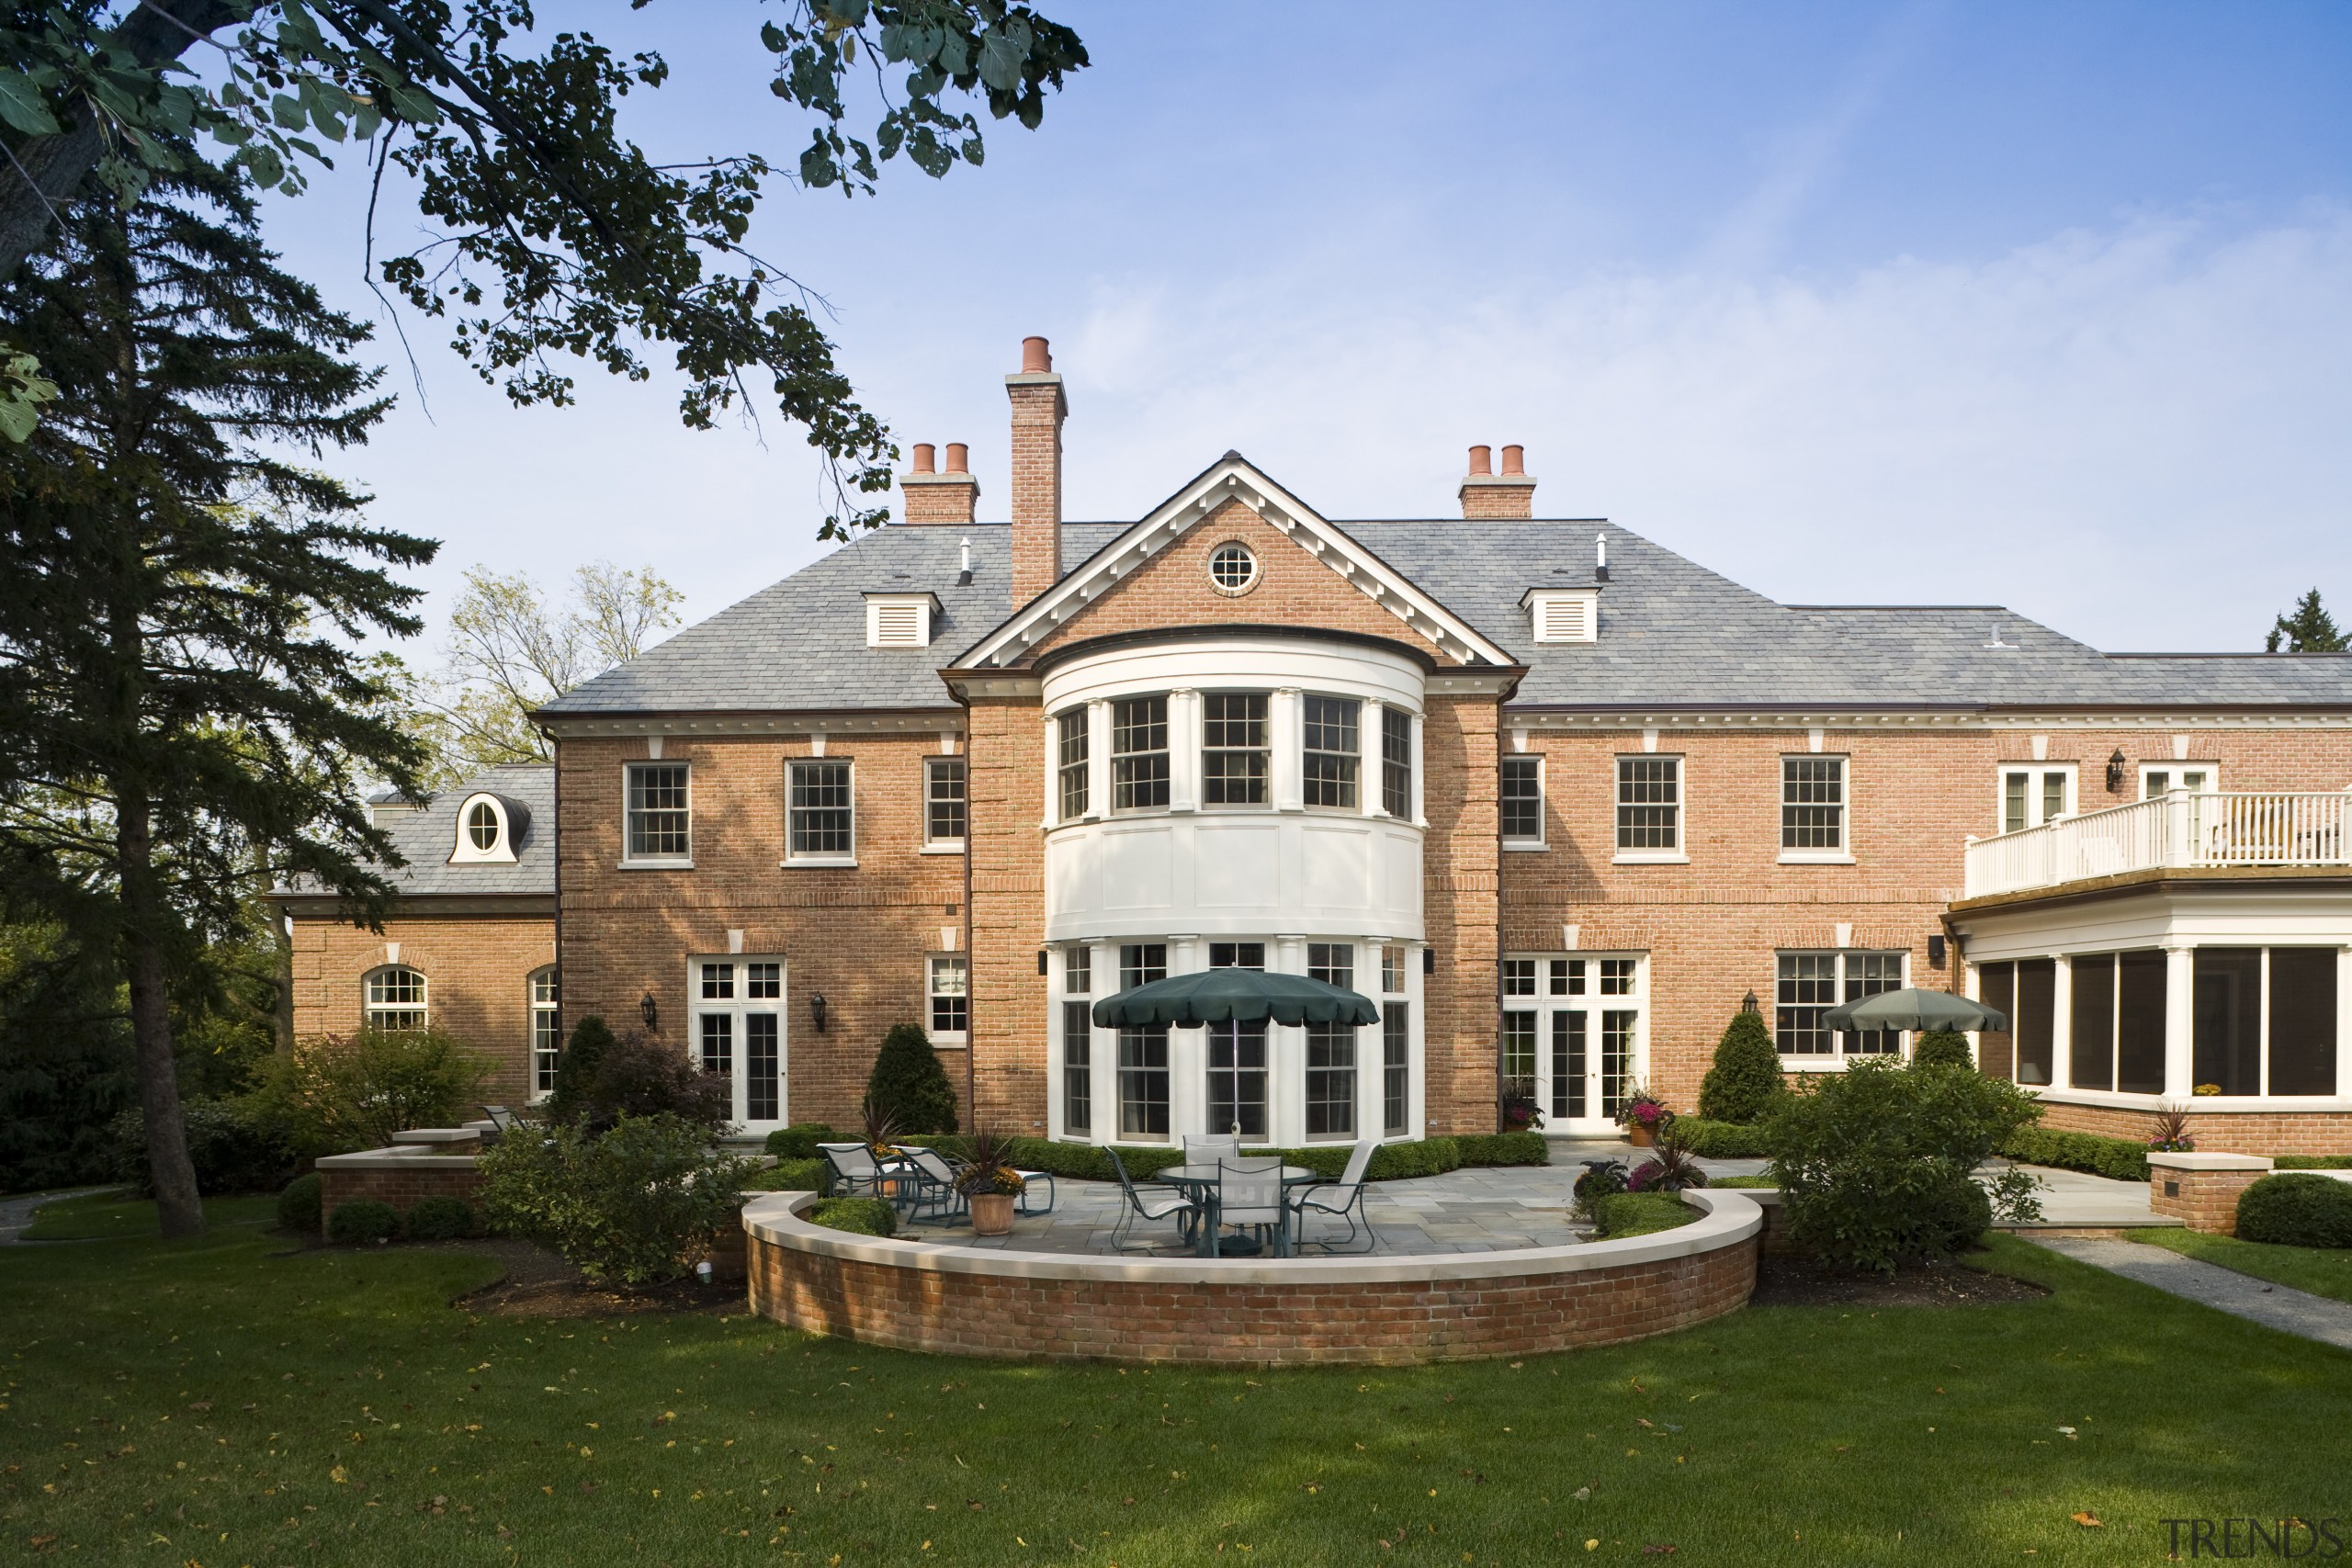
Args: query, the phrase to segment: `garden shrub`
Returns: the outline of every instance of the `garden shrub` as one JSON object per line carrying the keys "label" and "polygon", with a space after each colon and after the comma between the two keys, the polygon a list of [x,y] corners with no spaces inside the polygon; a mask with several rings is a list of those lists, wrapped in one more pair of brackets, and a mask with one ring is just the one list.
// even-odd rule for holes
{"label": "garden shrub", "polygon": [[[271,1116],[259,1115],[246,1100],[191,1099],[181,1106],[187,1149],[200,1192],[209,1195],[272,1192],[279,1189],[303,1164]],[[153,1195],[143,1111],[135,1104],[116,1115],[107,1130],[115,1176],[145,1196]]]}
{"label": "garden shrub", "polygon": [[298,1152],[311,1157],[388,1145],[396,1133],[413,1128],[454,1126],[476,1114],[488,1064],[471,1049],[437,1027],[409,1031],[361,1030],[346,1037],[321,1037],[301,1041],[290,1054],[273,1057],[261,1067],[261,1083],[250,1100],[257,1117]]}
{"label": "garden shrub", "polygon": [[425,1197],[411,1207],[403,1221],[409,1239],[419,1241],[439,1241],[463,1238],[476,1233],[477,1220],[473,1207],[463,1199],[453,1195],[443,1194]]}
{"label": "garden shrub", "polygon": [[1549,1146],[1544,1135],[1533,1131],[1487,1134],[1459,1134],[1453,1140],[1459,1147],[1459,1164],[1472,1167],[1537,1166],[1549,1164]]}
{"label": "garden shrub", "polygon": [[[626,1119],[669,1118],[698,1129],[706,1138],[732,1122],[731,1084],[725,1076],[705,1073],[684,1052],[632,1032],[591,1045],[585,1059],[559,1068],[557,1095],[549,1097],[548,1121],[571,1123],[591,1135],[601,1134]],[[576,1050],[588,1020],[573,1036]]]}
{"label": "garden shrub", "polygon": [[548,1120],[569,1122],[581,1120],[591,1085],[605,1050],[615,1043],[615,1036],[603,1017],[594,1014],[582,1017],[558,1056],[553,1086],[542,1111]]}
{"label": "garden shrub", "polygon": [[[1376,1148],[1366,1169],[1366,1180],[1393,1180],[1442,1174],[1465,1165],[1532,1164],[1549,1156],[1541,1134],[1487,1134],[1461,1137],[1440,1137],[1385,1144]],[[1076,1179],[1115,1180],[1115,1173],[1102,1146],[1026,1137],[1005,1139],[1007,1154],[1018,1167]],[[1276,1156],[1333,1180],[1342,1175],[1352,1147],[1340,1144],[1283,1149],[1246,1146],[1245,1156]],[[1131,1179],[1140,1181],[1184,1162],[1182,1147],[1117,1145],[1117,1152]],[[967,1135],[911,1136],[899,1141],[910,1145],[933,1148],[956,1158],[967,1157],[971,1147]],[[1476,1144],[1486,1157],[1476,1160],[1465,1157],[1464,1147]]]}
{"label": "garden shrub", "polygon": [[755,1172],[745,1183],[745,1190],[775,1191],[823,1191],[830,1175],[827,1162],[820,1159],[783,1159],[772,1168]]}
{"label": "garden shrub", "polygon": [[2274,1157],[2274,1166],[2281,1170],[2352,1169],[2352,1155],[2327,1155],[2311,1156],[2284,1155]]}
{"label": "garden shrub", "polygon": [[1936,1067],[1922,1073],[1885,1059],[1855,1061],[1844,1073],[1827,1075],[1806,1094],[1784,1097],[1765,1127],[1789,1220],[1789,1241],[1842,1267],[1890,1272],[1901,1262],[1945,1258],[1976,1237],[1990,1223],[1990,1204],[1971,1177],[1976,1168],[2037,1112],[2030,1098],[2009,1083],[1974,1072]]}
{"label": "garden shrub", "polygon": [[890,1202],[880,1199],[855,1197],[823,1199],[808,1211],[806,1217],[814,1224],[854,1234],[882,1237],[893,1235],[896,1224],[896,1213]]}
{"label": "garden shrub", "polygon": [[322,1181],[316,1173],[297,1177],[280,1192],[277,1203],[277,1223],[280,1230],[313,1235],[321,1234],[322,1220]]}
{"label": "garden shrub", "polygon": [[2144,1182],[2149,1179],[2146,1145],[2140,1142],[2023,1124],[2000,1144],[1997,1153],[2019,1163],[2077,1170],[2120,1180]]}
{"label": "garden shrub", "polygon": [[941,1062],[923,1031],[911,1023],[893,1025],[882,1042],[869,1077],[866,1099],[876,1111],[890,1117],[901,1134],[954,1134],[957,1129],[956,1096]]}
{"label": "garden shrub", "polygon": [[1620,1192],[1600,1197],[1594,1205],[1595,1222],[1600,1236],[1612,1239],[1673,1229],[1694,1222],[1700,1215],[1675,1197],[1665,1193]]}
{"label": "garden shrub", "polygon": [[503,1138],[478,1158],[483,1214],[494,1227],[548,1244],[593,1279],[639,1284],[677,1277],[707,1252],[713,1238],[739,1224],[741,1193],[753,1169],[749,1161],[709,1150],[707,1127],[675,1115],[624,1116],[600,1135],[593,1135],[578,1123],[555,1123],[545,1138]]}
{"label": "garden shrub", "polygon": [[1699,1117],[1679,1117],[1672,1125],[1685,1150],[1693,1155],[1712,1158],[1748,1158],[1768,1157],[1770,1152],[1762,1128]]}
{"label": "garden shrub", "polygon": [[1613,1158],[1584,1161],[1586,1168],[1576,1179],[1572,1188],[1574,1212],[1579,1217],[1592,1219],[1597,1217],[1599,1204],[1605,1199],[1627,1191],[1630,1179],[1625,1164]]}
{"label": "garden shrub", "polygon": [[1698,1112],[1701,1119],[1736,1125],[1750,1125],[1759,1121],[1786,1089],[1776,1043],[1760,1013],[1744,1010],[1736,1015],[1721,1038],[1701,1088]]}
{"label": "garden shrub", "polygon": [[1976,1066],[1964,1034],[1948,1029],[1923,1032],[1913,1049],[1912,1065],[1916,1067],[1951,1066],[1973,1068]]}
{"label": "garden shrub", "polygon": [[848,1141],[837,1135],[831,1127],[823,1123],[797,1123],[770,1133],[765,1141],[764,1152],[784,1160],[808,1160],[821,1158],[818,1145],[821,1143]]}
{"label": "garden shrub", "polygon": [[2242,1240],[2307,1247],[2352,1248],[2352,1184],[2312,1173],[2268,1176],[2252,1184],[2241,1194],[2236,1212],[2236,1235]]}
{"label": "garden shrub", "polygon": [[387,1240],[400,1233],[400,1215],[390,1204],[379,1201],[364,1199],[346,1201],[337,1206],[327,1223],[329,1238],[342,1245],[367,1245]]}

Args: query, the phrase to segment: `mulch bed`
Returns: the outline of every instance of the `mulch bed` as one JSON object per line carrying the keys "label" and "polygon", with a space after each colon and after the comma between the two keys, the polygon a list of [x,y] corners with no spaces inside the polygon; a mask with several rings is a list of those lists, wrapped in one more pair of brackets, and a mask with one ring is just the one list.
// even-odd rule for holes
{"label": "mulch bed", "polygon": [[2037,1300],[2050,1293],[2043,1288],[2010,1276],[1989,1272],[1951,1261],[1902,1267],[1892,1276],[1842,1270],[1806,1257],[1774,1255],[1761,1258],[1752,1304],[1824,1306],[1943,1306],[1973,1305]]}
{"label": "mulch bed", "polygon": [[705,1283],[692,1276],[658,1285],[633,1287],[591,1282],[559,1255],[528,1242],[506,1238],[487,1238],[444,1245],[500,1261],[507,1270],[499,1280],[458,1298],[454,1304],[468,1312],[501,1315],[561,1318],[615,1316],[654,1313],[745,1314],[748,1310],[744,1282],[740,1279]]}

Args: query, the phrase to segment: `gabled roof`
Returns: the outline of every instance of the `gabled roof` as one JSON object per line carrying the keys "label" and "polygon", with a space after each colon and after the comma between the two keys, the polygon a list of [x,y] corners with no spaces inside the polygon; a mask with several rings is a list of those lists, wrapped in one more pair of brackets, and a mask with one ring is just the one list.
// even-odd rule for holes
{"label": "gabled roof", "polygon": [[1168,546],[1202,524],[1228,502],[1238,501],[1346,581],[1440,648],[1457,664],[1510,668],[1518,662],[1482,630],[1449,607],[1424,587],[1279,486],[1238,452],[1229,452],[1024,605],[957,658],[958,668],[1016,665],[1054,630]]}

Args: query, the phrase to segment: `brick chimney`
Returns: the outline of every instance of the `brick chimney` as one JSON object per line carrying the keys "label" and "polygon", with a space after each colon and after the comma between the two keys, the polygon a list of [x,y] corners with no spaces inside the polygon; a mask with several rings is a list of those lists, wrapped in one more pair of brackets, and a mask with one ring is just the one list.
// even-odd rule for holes
{"label": "brick chimney", "polygon": [[1529,519],[1532,517],[1532,498],[1536,480],[1525,474],[1523,446],[1513,445],[1501,447],[1501,474],[1491,472],[1491,448],[1482,445],[1469,448],[1469,469],[1458,491],[1464,519],[1467,520]]}
{"label": "brick chimney", "polygon": [[963,443],[946,445],[944,472],[934,472],[934,447],[929,443],[915,444],[911,471],[899,476],[906,525],[970,525],[974,521],[979,486],[968,470],[968,446]]}
{"label": "brick chimney", "polygon": [[1015,609],[1057,582],[1060,575],[1060,529],[1062,503],[1061,426],[1068,412],[1061,378],[1053,371],[1047,340],[1040,335],[1023,339],[1022,371],[1005,378],[1012,410],[1011,513],[1012,522],[1012,602]]}

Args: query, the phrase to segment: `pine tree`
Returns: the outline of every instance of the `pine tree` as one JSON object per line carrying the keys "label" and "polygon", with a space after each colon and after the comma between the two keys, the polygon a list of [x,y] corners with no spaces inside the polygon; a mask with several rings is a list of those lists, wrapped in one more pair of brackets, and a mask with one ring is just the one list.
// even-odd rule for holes
{"label": "pine tree", "polygon": [[884,1038],[869,1079],[867,1097],[872,1105],[893,1117],[898,1132],[903,1134],[945,1134],[957,1132],[956,1100],[951,1084],[924,1032],[911,1023],[895,1025]]}
{"label": "pine tree", "polygon": [[288,456],[361,444],[389,405],[372,394],[379,374],[346,357],[369,333],[365,324],[324,309],[314,288],[279,270],[255,236],[254,203],[230,177],[188,157],[134,206],[97,196],[75,204],[57,242],[0,289],[0,320],[56,380],[60,394],[28,443],[0,446],[0,728],[12,740],[0,784],[0,847],[14,865],[50,865],[58,916],[113,955],[125,982],[153,1185],[167,1237],[200,1231],[203,1218],[182,1123],[170,1002],[174,983],[209,945],[240,931],[257,890],[299,879],[342,896],[356,917],[373,920],[390,891],[379,867],[398,858],[357,803],[370,777],[413,790],[423,749],[401,733],[356,644],[371,634],[413,635],[419,593],[383,570],[428,563],[433,542],[363,525],[359,493]]}
{"label": "pine tree", "polygon": [[1702,1083],[1699,1106],[1702,1119],[1747,1124],[1759,1121],[1784,1087],[1777,1047],[1759,1012],[1743,1010],[1734,1017],[1718,1043],[1713,1064]]}
{"label": "pine tree", "polygon": [[2276,616],[2274,626],[2266,638],[2266,652],[2344,652],[2352,649],[2352,644],[2322,604],[2320,591],[2314,587],[2301,597],[2291,615]]}
{"label": "pine tree", "polygon": [[1946,1066],[1974,1066],[1974,1059],[1964,1035],[1950,1030],[1936,1030],[1922,1032],[1915,1046],[1912,1060],[1914,1067]]}

